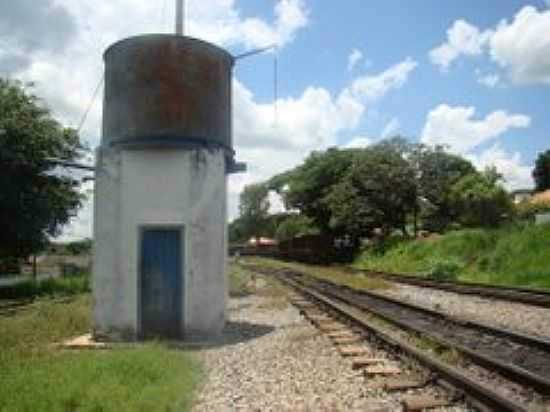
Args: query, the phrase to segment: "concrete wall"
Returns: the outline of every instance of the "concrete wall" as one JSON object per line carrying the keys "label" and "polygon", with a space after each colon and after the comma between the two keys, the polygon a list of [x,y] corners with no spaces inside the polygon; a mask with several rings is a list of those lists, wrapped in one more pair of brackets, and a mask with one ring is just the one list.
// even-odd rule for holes
{"label": "concrete wall", "polygon": [[97,158],[95,208],[94,280],[93,284],[95,333],[117,339],[132,339],[139,335],[139,234],[141,226],[185,226],[183,280],[183,303],[181,332],[185,339],[196,340],[208,338],[220,333],[225,321],[226,289],[225,273],[226,235],[226,181],[224,152],[218,149],[212,150],[199,149],[193,150],[123,150],[99,148]]}

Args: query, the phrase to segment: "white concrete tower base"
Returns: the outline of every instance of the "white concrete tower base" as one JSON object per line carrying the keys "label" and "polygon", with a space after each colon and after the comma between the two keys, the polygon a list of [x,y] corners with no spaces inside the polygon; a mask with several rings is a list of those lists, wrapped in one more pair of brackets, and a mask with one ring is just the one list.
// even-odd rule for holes
{"label": "white concrete tower base", "polygon": [[140,245],[140,230],[145,227],[183,227],[184,239],[181,252],[183,263],[181,272],[182,298],[180,336],[187,340],[200,340],[212,338],[219,334],[224,326],[226,302],[225,259],[226,255],[226,161],[223,149],[162,149],[130,150],[100,147],[97,152],[95,206],[93,289],[94,303],[94,331],[97,336],[106,336],[111,339],[130,340],[138,338],[141,334],[139,277]]}

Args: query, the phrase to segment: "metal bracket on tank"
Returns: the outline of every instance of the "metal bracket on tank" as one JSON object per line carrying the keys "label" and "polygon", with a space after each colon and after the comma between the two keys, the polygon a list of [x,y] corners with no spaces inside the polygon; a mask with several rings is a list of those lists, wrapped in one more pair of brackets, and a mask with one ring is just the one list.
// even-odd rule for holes
{"label": "metal bracket on tank", "polygon": [[235,159],[228,159],[228,161],[226,169],[226,173],[229,174],[242,173],[247,171],[247,164],[243,162],[239,162],[234,160]]}

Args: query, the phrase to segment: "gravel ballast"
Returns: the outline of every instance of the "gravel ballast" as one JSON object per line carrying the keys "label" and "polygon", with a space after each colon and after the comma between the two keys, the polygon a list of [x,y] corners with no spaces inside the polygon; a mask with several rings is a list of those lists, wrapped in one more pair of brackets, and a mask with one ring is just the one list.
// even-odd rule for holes
{"label": "gravel ballast", "polygon": [[550,338],[550,309],[538,307],[520,303],[509,302],[501,300],[461,294],[429,288],[424,288],[405,284],[392,283],[392,288],[378,292],[387,296],[431,309],[437,310],[457,318],[472,320],[529,334]]}
{"label": "gravel ballast", "polygon": [[[193,411],[359,411],[387,412],[402,410],[400,399],[403,393],[388,393],[367,384],[362,372],[352,369],[350,360],[341,356],[334,345],[299,313],[297,309],[289,304],[285,297],[257,295],[229,299],[229,321],[221,341],[197,352],[205,368],[206,379],[196,399]],[[461,406],[438,410],[462,411]],[[372,349],[367,342],[363,343],[378,355],[377,349]]]}
{"label": "gravel ballast", "polygon": [[268,411],[314,410],[335,411],[347,410],[352,411],[387,411],[400,410],[399,402],[378,398],[366,386],[360,372],[352,370],[351,365],[337,353],[332,344],[301,316],[296,309],[288,304],[274,304],[271,298],[256,296],[230,300],[230,320],[224,338],[229,343],[202,350],[199,355],[205,366],[207,377],[193,411],[257,410]]}

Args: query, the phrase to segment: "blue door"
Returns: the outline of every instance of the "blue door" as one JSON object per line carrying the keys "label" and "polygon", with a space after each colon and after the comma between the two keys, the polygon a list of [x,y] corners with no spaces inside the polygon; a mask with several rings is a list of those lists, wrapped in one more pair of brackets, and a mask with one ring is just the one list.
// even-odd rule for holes
{"label": "blue door", "polygon": [[183,248],[182,231],[178,229],[146,229],[142,231],[141,248],[140,277],[141,317],[141,333],[143,337],[180,337],[181,309],[183,305],[182,274],[183,265],[181,252]]}

